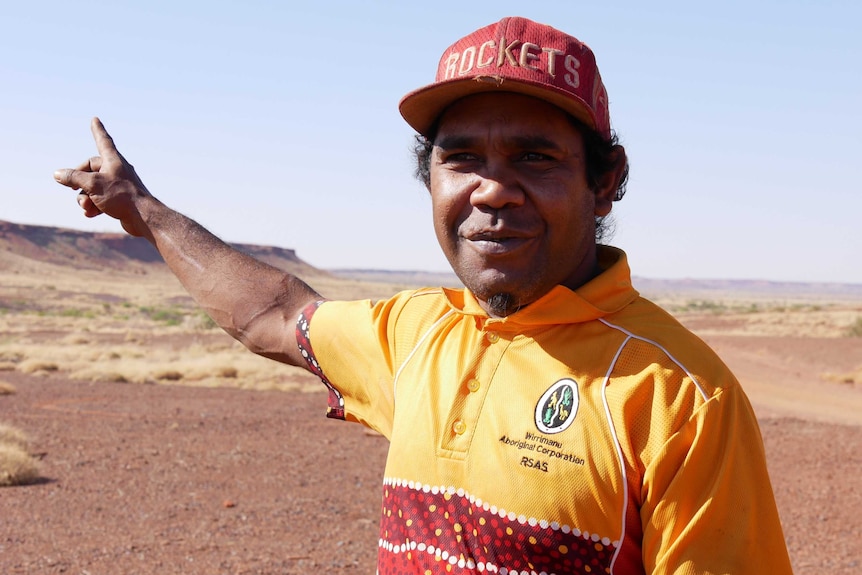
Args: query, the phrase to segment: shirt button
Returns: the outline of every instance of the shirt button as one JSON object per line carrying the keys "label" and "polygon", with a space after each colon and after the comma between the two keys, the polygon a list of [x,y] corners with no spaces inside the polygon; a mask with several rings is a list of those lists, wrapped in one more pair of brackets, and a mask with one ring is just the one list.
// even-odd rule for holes
{"label": "shirt button", "polygon": [[486,335],[487,341],[491,343],[496,343],[499,339],[499,335],[495,332],[487,332]]}
{"label": "shirt button", "polygon": [[465,433],[467,428],[466,424],[461,420],[457,420],[453,425],[453,430],[457,435],[461,435]]}
{"label": "shirt button", "polygon": [[467,383],[467,387],[470,392],[475,392],[479,390],[480,386],[480,382],[476,379],[470,379]]}

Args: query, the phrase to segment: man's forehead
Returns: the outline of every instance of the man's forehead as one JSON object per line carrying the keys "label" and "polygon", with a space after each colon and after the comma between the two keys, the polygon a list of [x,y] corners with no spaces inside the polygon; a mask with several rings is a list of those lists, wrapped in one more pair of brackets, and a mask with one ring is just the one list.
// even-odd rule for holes
{"label": "man's forehead", "polygon": [[518,94],[506,94],[497,93],[471,96],[457,101],[445,111],[438,120],[438,127],[434,140],[436,146],[457,147],[471,142],[492,138],[520,144],[543,145],[547,147],[561,147],[560,142],[569,138],[578,131],[572,118],[557,107],[535,98]]}

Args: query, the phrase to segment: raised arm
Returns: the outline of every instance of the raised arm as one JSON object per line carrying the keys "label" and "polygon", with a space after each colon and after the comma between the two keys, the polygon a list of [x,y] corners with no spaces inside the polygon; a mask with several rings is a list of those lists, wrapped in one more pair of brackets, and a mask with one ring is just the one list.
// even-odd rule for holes
{"label": "raised arm", "polygon": [[312,288],[294,276],[260,261],[229,246],[194,221],[169,208],[150,194],[132,167],[118,151],[112,139],[98,118],[94,118],[91,127],[99,155],[90,159],[76,169],[60,169],[53,174],[58,183],[80,191],[77,199],[86,216],[91,218],[104,213],[119,220],[128,234],[146,238],[155,246],[169,267],[200,306],[226,331],[255,353],[289,364],[307,367],[297,348],[294,327],[299,314],[306,305],[321,298]]}

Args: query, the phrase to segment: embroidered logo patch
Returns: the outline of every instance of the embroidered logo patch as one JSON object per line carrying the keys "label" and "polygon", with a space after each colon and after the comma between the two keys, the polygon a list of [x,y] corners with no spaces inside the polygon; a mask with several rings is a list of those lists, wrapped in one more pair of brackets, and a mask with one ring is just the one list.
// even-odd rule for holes
{"label": "embroidered logo patch", "polygon": [[560,433],[569,427],[575,418],[579,403],[579,397],[577,384],[574,380],[567,378],[556,382],[542,395],[537,404],[535,412],[535,424],[540,431],[547,434]]}

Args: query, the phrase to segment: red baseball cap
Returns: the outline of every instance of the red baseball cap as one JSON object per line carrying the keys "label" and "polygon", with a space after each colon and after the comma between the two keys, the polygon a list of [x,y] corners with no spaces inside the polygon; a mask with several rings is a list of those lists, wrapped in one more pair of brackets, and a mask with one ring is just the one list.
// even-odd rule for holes
{"label": "red baseball cap", "polygon": [[592,51],[581,41],[552,27],[519,17],[507,17],[496,23],[482,28],[461,39],[446,50],[440,60],[434,83],[409,93],[400,102],[399,109],[406,122],[419,133],[427,136],[444,110],[457,100],[473,94],[498,91],[519,93],[542,99],[564,110],[594,130],[607,141],[611,135],[607,93],[600,76]]}

